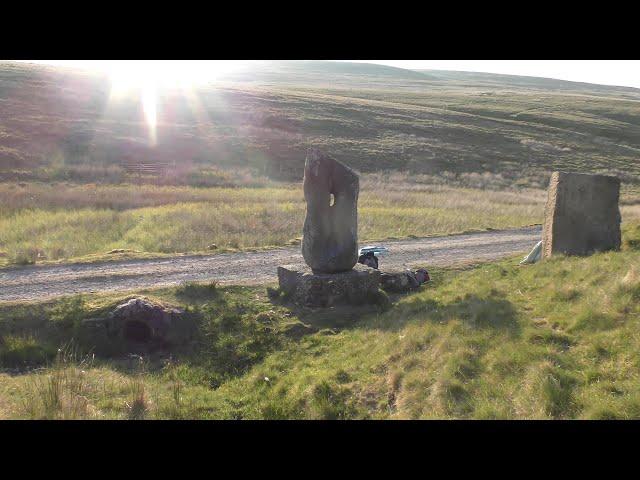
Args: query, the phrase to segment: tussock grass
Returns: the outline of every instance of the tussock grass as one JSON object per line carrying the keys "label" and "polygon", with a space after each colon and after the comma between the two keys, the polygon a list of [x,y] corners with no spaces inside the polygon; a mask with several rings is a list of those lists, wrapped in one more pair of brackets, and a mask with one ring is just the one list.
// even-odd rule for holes
{"label": "tussock grass", "polygon": [[143,420],[147,414],[150,407],[150,404],[147,395],[146,388],[143,376],[145,372],[145,358],[141,356],[137,358],[137,371],[129,381],[130,397],[125,403],[127,411],[127,418],[130,420]]}
{"label": "tussock grass", "polygon": [[493,419],[640,418],[640,334],[640,253],[636,244],[640,230],[635,224],[624,228],[624,248],[619,252],[600,253],[589,257],[556,257],[533,265],[519,266],[518,258],[456,270],[434,269],[432,283],[417,293],[399,297],[389,311],[352,317],[341,329],[314,329],[303,335],[288,335],[290,329],[313,318],[271,303],[263,289],[251,287],[215,287],[205,284],[192,284],[145,293],[159,300],[182,305],[197,319],[199,335],[188,346],[171,351],[171,359],[149,355],[142,369],[115,351],[83,366],[77,361],[47,363],[33,347],[46,350],[75,338],[77,349],[91,350],[92,340],[75,336],[78,320],[108,309],[123,298],[118,295],[76,298],[29,306],[2,306],[0,312],[0,365],[5,368],[16,365],[6,353],[22,348],[31,359],[9,375],[0,373],[0,414],[9,418],[298,418],[321,419],[375,418],[484,418]]}
{"label": "tussock grass", "polygon": [[26,390],[21,398],[21,412],[29,418],[38,419],[72,419],[91,418],[94,413],[87,397],[93,392],[85,371],[91,367],[91,358],[79,358],[76,352],[71,345],[67,346],[58,350],[54,363],[49,369],[31,375],[26,384]]}
{"label": "tussock grass", "polygon": [[[299,234],[304,219],[305,205],[300,186],[257,189],[202,189],[165,187],[103,186],[90,189],[81,186],[59,187],[24,185],[25,195],[12,196],[13,188],[0,185],[0,196],[5,195],[4,214],[0,214],[0,249],[7,261],[19,264],[29,264],[49,260],[76,258],[91,254],[104,254],[114,249],[153,253],[179,253],[205,251],[214,242],[220,251],[290,244]],[[359,203],[359,234],[362,241],[398,237],[453,233],[473,229],[517,227],[541,221],[544,197],[540,191],[502,192],[423,185],[416,189],[407,189],[404,184],[385,183],[378,180],[362,191]]]}
{"label": "tussock grass", "polygon": [[122,211],[132,209],[184,203],[207,202],[214,204],[231,204],[239,202],[244,204],[277,203],[299,201],[301,196],[300,185],[285,185],[275,188],[203,188],[128,184],[106,185],[62,183],[33,183],[0,183],[0,213],[7,214],[24,210],[44,209],[49,210],[78,210],[87,209]]}
{"label": "tussock grass", "polygon": [[[114,185],[89,186],[68,184],[50,185],[25,183],[21,185],[0,183],[0,262],[27,265],[49,260],[76,259],[90,255],[103,258],[113,250],[124,250],[128,256],[198,252],[211,252],[208,245],[217,244],[215,252],[295,244],[304,222],[305,201],[299,184],[260,188],[208,188]],[[429,183],[432,179],[395,172],[388,175],[372,174],[363,177],[359,202],[359,237],[362,242],[402,237],[457,233],[462,231],[507,228],[542,223],[546,192],[536,189],[498,190],[456,187]],[[640,218],[640,207],[633,196],[623,198],[621,210],[625,222]]]}
{"label": "tussock grass", "polygon": [[[121,185],[117,186],[49,185],[24,183],[22,187],[11,184],[0,184],[0,261],[24,265],[50,260],[71,259],[92,255],[104,256],[112,250],[123,249],[131,255],[209,252],[208,246],[215,242],[216,252],[293,244],[300,234],[304,219],[305,201],[299,184],[260,188],[201,188]],[[359,203],[359,239],[364,242],[389,238],[454,233],[471,230],[510,228],[542,222],[546,192],[537,189],[497,190],[454,187],[434,184],[396,172],[389,176],[367,175],[363,178]],[[625,223],[640,218],[640,205],[623,203],[621,209]]]}

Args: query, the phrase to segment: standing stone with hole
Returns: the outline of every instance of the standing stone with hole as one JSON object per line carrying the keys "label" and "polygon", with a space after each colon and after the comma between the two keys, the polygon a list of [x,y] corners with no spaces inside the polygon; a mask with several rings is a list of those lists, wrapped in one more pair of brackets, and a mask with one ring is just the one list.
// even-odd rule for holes
{"label": "standing stone with hole", "polygon": [[357,262],[358,257],[357,240],[357,204],[359,192],[359,179],[356,173],[345,165],[313,148],[308,154],[305,163],[303,186],[307,208],[303,231],[302,253],[306,263],[311,267],[314,273],[337,273],[351,270]]}
{"label": "standing stone with hole", "polygon": [[306,265],[290,265],[278,267],[280,291],[296,304],[309,307],[329,307],[342,304],[356,305],[373,301],[379,296],[379,271],[358,265],[354,270],[358,257],[357,230],[357,205],[359,190],[359,177],[353,170],[331,157],[315,149],[311,149],[306,156],[303,185],[307,210],[303,229],[302,252]]}
{"label": "standing stone with hole", "polygon": [[621,239],[619,201],[620,181],[617,177],[609,176],[560,172],[553,172],[549,185],[543,232],[542,257],[547,258],[556,253],[568,255],[588,255],[596,252],[620,249]]}

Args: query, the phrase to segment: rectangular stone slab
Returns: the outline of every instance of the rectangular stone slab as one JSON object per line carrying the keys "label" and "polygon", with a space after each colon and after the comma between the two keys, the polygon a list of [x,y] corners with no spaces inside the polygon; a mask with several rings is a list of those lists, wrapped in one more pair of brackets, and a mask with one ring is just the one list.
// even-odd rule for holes
{"label": "rectangular stone slab", "polygon": [[619,249],[621,241],[619,201],[620,181],[617,177],[563,172],[554,172],[551,177],[548,192],[543,230],[542,257],[547,258],[556,253],[568,255],[587,255],[600,251]]}

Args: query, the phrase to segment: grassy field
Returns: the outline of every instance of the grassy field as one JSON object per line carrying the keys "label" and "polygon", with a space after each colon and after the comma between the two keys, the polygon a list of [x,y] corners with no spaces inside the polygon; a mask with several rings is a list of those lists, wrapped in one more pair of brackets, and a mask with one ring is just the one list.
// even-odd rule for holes
{"label": "grassy field", "polygon": [[[0,184],[0,251],[6,262],[15,263],[76,258],[92,254],[103,254],[113,249],[125,249],[149,253],[175,253],[205,251],[210,244],[217,244],[217,251],[289,244],[301,235],[305,211],[305,203],[300,185],[284,185],[270,188],[198,189],[192,187],[54,185],[40,184]],[[376,178],[363,182],[359,205],[359,234],[362,241],[388,238],[451,233],[474,229],[516,227],[541,222],[544,196],[541,191],[497,192],[439,186],[381,182]]]}
{"label": "grassy field", "polygon": [[[263,188],[201,188],[141,185],[101,185],[24,183],[0,185],[0,264],[20,264],[58,260],[112,258],[107,252],[116,249],[128,250],[124,254],[132,256],[210,251],[208,246],[216,244],[215,252],[286,245],[299,242],[305,211],[305,203],[300,185],[281,184]],[[542,222],[546,193],[540,190],[497,191],[417,183],[398,174],[390,177],[364,175],[359,203],[359,235],[362,242],[402,237],[457,233],[462,231],[516,227]],[[640,205],[635,197],[627,197],[621,208],[624,222],[640,218]]]}
{"label": "grassy field", "polygon": [[[158,93],[156,144],[151,139],[138,91],[114,94],[106,77],[89,72],[7,62],[0,67],[0,264],[26,263],[99,256],[114,249],[131,250],[131,255],[197,252],[215,243],[218,251],[288,244],[300,236],[304,207],[300,188],[305,152],[309,146],[320,147],[362,173],[359,224],[361,241],[449,233],[474,229],[514,227],[541,222],[549,171],[555,169],[616,174],[623,180],[623,215],[626,222],[637,218],[639,209],[640,95],[639,90],[532,78],[456,72],[418,72],[374,65],[303,62],[266,64],[251,72],[238,72],[218,82],[187,90],[164,90]],[[167,163],[168,171],[152,178],[125,173],[123,162]]]}
{"label": "grassy field", "polygon": [[395,298],[391,309],[359,316],[333,314],[331,320],[340,327],[331,327],[320,317],[302,314],[269,301],[263,289],[190,284],[177,288],[142,292],[150,298],[187,307],[189,322],[196,326],[197,336],[188,346],[139,358],[123,355],[116,346],[82,335],[81,320],[99,315],[127,297],[120,295],[73,297],[49,303],[0,306],[0,416],[4,418],[393,418],[621,418],[640,418],[640,338],[637,333],[640,314],[640,224],[625,227],[623,250],[581,258],[559,257],[530,266],[517,266],[517,258],[458,270],[434,270],[432,283],[420,292]]}
{"label": "grassy field", "polygon": [[[82,321],[105,313],[130,296],[119,294],[76,296],[44,303],[0,305],[0,418],[267,418],[315,419],[402,418],[640,418],[640,336],[640,163],[640,90],[541,79],[455,72],[418,72],[379,66],[305,62],[272,64],[193,89],[160,91],[157,100],[157,130],[151,133],[137,90],[115,96],[106,77],[94,73],[0,62],[0,265],[247,249],[299,243],[305,207],[300,183],[306,149],[316,145],[360,172],[359,241],[517,227],[542,222],[549,172],[556,169],[617,175],[622,181],[623,250],[582,258],[556,258],[529,266],[517,266],[517,258],[459,269],[430,270],[433,281],[417,293],[392,297],[392,306],[357,314],[352,312],[304,313],[270,300],[264,288],[195,284],[136,292],[186,309],[184,325],[194,336],[189,344],[135,357],[120,344],[86,331]],[[154,177],[131,175],[122,165],[127,162],[167,163],[166,172]]]}

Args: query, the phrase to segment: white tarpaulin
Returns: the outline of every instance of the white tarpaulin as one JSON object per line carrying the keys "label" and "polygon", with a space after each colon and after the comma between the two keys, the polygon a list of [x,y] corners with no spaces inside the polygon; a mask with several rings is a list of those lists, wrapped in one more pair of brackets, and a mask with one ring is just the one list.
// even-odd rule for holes
{"label": "white tarpaulin", "polygon": [[534,247],[531,251],[519,264],[527,264],[534,263],[538,262],[541,258],[542,248],[542,241],[539,241]]}

